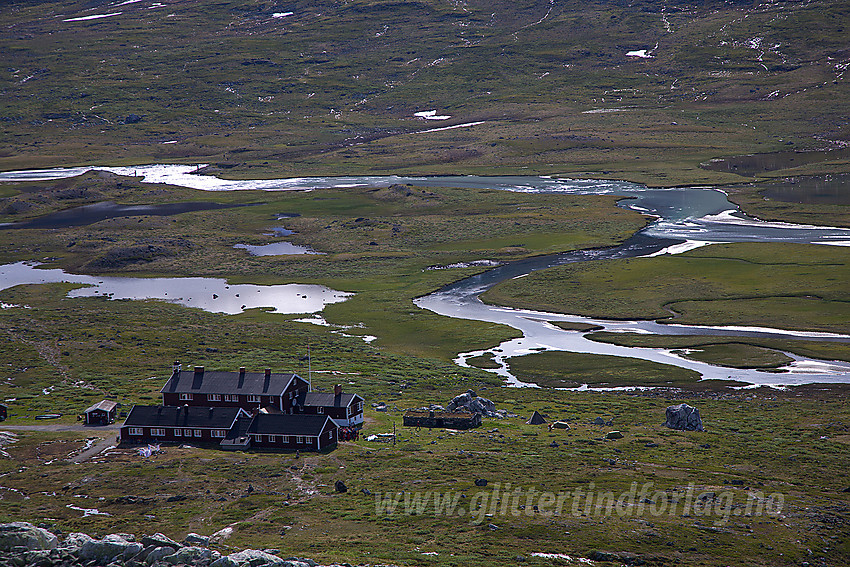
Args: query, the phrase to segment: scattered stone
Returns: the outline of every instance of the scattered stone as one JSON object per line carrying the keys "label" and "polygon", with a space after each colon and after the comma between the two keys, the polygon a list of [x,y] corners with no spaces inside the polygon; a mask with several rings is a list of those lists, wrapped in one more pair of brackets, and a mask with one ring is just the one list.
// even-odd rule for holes
{"label": "scattered stone", "polygon": [[663,425],[669,428],[686,431],[704,431],[703,426],[698,409],[687,404],[683,403],[675,406],[669,406],[666,410],[666,420]]}
{"label": "scattered stone", "polygon": [[362,488],[361,491],[365,496],[371,496],[374,494],[367,488]]}
{"label": "scattered stone", "polygon": [[593,425],[598,425],[600,426],[605,425],[605,421],[602,417],[598,417],[593,420]]}
{"label": "scattered stone", "polygon": [[659,447],[659,444],[652,442],[647,442],[645,445],[645,447],[650,448],[655,448]]}
{"label": "scattered stone", "polygon": [[348,489],[344,482],[340,480],[336,480],[334,484],[335,490],[340,493],[344,493],[348,491]]}
{"label": "scattered stone", "polygon": [[614,430],[616,431],[611,431],[606,434],[605,439],[613,440],[616,439],[621,439],[625,436],[619,431]]}
{"label": "scattered stone", "polygon": [[132,113],[125,118],[125,124],[134,124],[139,122],[142,120],[142,116]]}
{"label": "scattered stone", "polygon": [[156,562],[174,554],[177,550],[175,548],[168,546],[162,547],[157,547],[152,550],[148,553],[144,559],[145,563],[151,565]]}
{"label": "scattered stone", "polygon": [[494,524],[490,523],[489,525],[488,523],[488,530],[489,528],[492,532],[493,531],[500,529]]}
{"label": "scattered stone", "polygon": [[559,447],[559,444],[555,441],[553,440],[550,444],[549,446],[553,448],[555,448]]}
{"label": "scattered stone", "polygon": [[479,487],[483,487],[487,486],[488,482],[487,479],[479,478],[474,480],[474,484]]}
{"label": "scattered stone", "polygon": [[551,424],[551,429],[555,429],[570,430],[570,426],[567,422],[563,421],[556,421]]}

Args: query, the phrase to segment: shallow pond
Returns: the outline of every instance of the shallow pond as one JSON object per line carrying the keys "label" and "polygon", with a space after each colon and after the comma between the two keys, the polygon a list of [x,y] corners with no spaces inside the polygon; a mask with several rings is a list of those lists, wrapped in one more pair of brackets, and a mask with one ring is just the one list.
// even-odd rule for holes
{"label": "shallow pond", "polygon": [[91,276],[68,273],[60,269],[42,269],[32,264],[19,262],[0,266],[0,291],[17,285],[61,282],[79,284],[85,286],[70,291],[67,297],[102,297],[113,300],[118,299],[144,300],[157,299],[216,313],[235,314],[254,308],[266,308],[275,313],[295,314],[320,312],[326,305],[343,301],[353,294],[333,290],[324,286],[296,284],[276,285],[231,284],[224,279],[195,277],[191,278],[147,278]]}

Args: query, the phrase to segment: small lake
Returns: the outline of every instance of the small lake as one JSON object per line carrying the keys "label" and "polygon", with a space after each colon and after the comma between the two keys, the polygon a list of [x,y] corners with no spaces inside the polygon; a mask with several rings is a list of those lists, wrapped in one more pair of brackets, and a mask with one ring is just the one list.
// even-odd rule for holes
{"label": "small lake", "polygon": [[250,255],[257,256],[297,255],[317,255],[323,253],[312,250],[310,248],[293,244],[289,242],[280,242],[263,245],[258,245],[236,244],[233,248],[247,250]]}
{"label": "small lake", "polygon": [[139,300],[155,299],[216,313],[235,314],[254,308],[267,308],[273,313],[296,314],[321,312],[326,305],[344,301],[354,294],[332,290],[324,286],[297,284],[273,285],[231,284],[224,279],[195,277],[179,278],[147,278],[90,276],[68,273],[60,269],[43,269],[29,263],[20,262],[0,266],[0,290],[20,285],[64,282],[84,285],[69,292],[67,297],[102,297],[112,300],[122,299]]}

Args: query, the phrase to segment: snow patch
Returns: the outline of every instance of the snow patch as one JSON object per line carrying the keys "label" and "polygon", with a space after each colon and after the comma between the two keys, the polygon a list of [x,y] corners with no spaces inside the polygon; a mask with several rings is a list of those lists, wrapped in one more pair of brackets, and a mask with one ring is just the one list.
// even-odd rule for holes
{"label": "snow patch", "polygon": [[437,115],[437,110],[431,110],[427,111],[422,111],[414,113],[415,117],[427,120],[446,120],[452,117],[449,115]]}
{"label": "snow patch", "polygon": [[117,13],[101,14],[72,18],[61,20],[64,22],[72,22],[89,20],[100,19],[113,16],[119,15],[124,12],[115,12]]}

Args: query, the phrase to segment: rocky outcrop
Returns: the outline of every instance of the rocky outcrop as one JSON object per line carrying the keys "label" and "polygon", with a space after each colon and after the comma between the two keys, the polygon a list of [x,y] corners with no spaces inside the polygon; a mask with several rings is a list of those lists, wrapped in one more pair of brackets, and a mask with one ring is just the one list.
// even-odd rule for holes
{"label": "rocky outcrop", "polygon": [[482,397],[478,397],[472,389],[455,397],[447,404],[446,408],[447,412],[466,411],[473,413],[477,413],[487,417],[497,417],[495,405],[491,400]]}
{"label": "rocky outcrop", "polygon": [[675,406],[669,406],[666,410],[666,420],[664,426],[674,429],[686,431],[704,431],[704,429],[698,409],[687,404],[683,403]]}
{"label": "rocky outcrop", "polygon": [[255,550],[249,549],[223,556],[217,551],[204,546],[211,538],[191,533],[185,538],[189,545],[184,545],[160,533],[142,537],[139,543],[132,534],[111,534],[99,539],[80,533],[71,533],[62,540],[48,530],[25,522],[0,524],[0,567],[72,567],[95,566],[126,567],[163,567],[178,566],[205,567],[316,567],[316,563],[310,560],[284,559],[274,554],[275,550]]}

